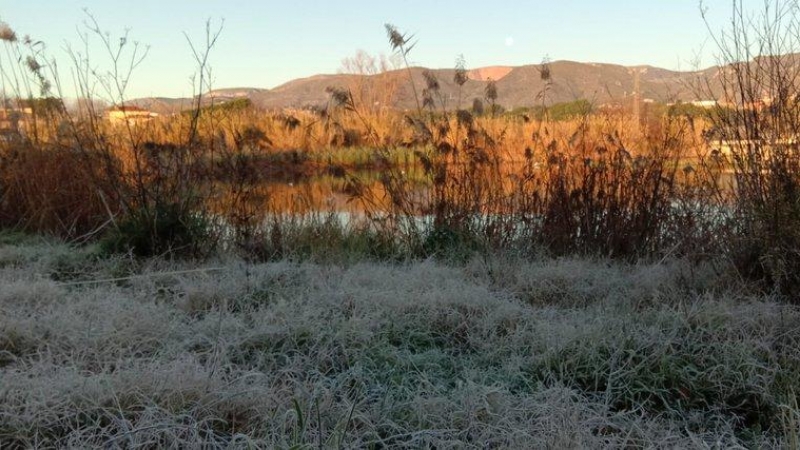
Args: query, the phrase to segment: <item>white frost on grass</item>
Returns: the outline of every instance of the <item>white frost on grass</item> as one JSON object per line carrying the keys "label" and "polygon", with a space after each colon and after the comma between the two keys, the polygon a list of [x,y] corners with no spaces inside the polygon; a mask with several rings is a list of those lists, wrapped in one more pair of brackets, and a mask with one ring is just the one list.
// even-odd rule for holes
{"label": "white frost on grass", "polygon": [[[792,386],[800,377],[800,310],[746,293],[679,261],[656,265],[629,265],[578,259],[525,262],[482,259],[458,268],[431,261],[400,264],[360,263],[346,267],[285,262],[255,265],[229,259],[201,264],[97,260],[90,251],[69,256],[69,248],[56,246],[50,249],[0,248],[0,362],[0,446],[113,447],[288,447],[292,445],[413,448],[552,448],[781,446],[797,427],[776,418],[769,430],[742,432],[747,410],[732,411],[735,402],[751,406],[754,399],[787,409]],[[73,284],[69,281],[118,278],[126,268],[137,276],[116,282]],[[663,389],[656,398],[647,395],[653,388]]]}

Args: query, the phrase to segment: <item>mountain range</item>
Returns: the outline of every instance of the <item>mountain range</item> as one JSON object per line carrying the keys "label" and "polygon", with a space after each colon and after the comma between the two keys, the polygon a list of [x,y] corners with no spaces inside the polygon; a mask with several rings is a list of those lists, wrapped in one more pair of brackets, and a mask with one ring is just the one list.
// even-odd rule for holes
{"label": "mountain range", "polygon": [[[321,75],[293,80],[272,89],[263,89],[250,87],[217,89],[204,94],[206,102],[213,98],[216,103],[246,97],[258,108],[273,109],[317,107],[326,105],[330,99],[329,88],[349,89],[356,95],[363,93],[361,100],[400,109],[413,109],[425,86],[425,71],[436,76],[440,86],[436,99],[444,101],[447,108],[470,107],[475,98],[483,100],[489,80],[493,80],[497,88],[497,103],[507,109],[585,99],[597,105],[623,103],[632,99],[636,90],[636,74],[638,73],[641,98],[664,102],[704,100],[695,86],[713,81],[723,69],[718,66],[698,71],[675,71],[649,66],[626,66],[613,64],[566,61],[555,61],[547,64],[549,78],[542,76],[544,66],[538,65],[484,67],[467,71],[468,80],[460,88],[454,81],[455,69],[427,69],[419,67],[397,70],[376,75],[341,74]],[[132,104],[161,113],[169,113],[192,107],[192,99],[152,97],[132,100]],[[408,82],[409,77],[414,80],[414,87]]]}

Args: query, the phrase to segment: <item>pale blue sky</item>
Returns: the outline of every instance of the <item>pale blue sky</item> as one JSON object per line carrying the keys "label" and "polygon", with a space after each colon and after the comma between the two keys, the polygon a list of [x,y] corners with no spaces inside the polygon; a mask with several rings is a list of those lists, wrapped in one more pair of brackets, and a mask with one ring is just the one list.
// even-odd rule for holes
{"label": "pale blue sky", "polygon": [[[150,54],[134,75],[128,96],[183,96],[191,94],[192,57],[182,32],[201,39],[206,19],[224,20],[224,30],[211,59],[216,88],[241,86],[270,88],[292,79],[322,73],[336,73],[343,59],[362,49],[372,54],[389,53],[384,27],[387,21],[416,36],[418,43],[411,56],[413,63],[430,67],[452,67],[458,54],[463,54],[469,66],[537,64],[543,57],[590,62],[606,62],[630,65],[647,64],[673,69],[690,69],[700,53],[702,66],[714,64],[714,49],[700,15],[698,0],[570,0],[486,1],[464,0],[293,0],[285,1],[231,0],[0,0],[0,20],[7,22],[19,34],[46,41],[49,52],[59,58],[61,68],[67,64],[64,55],[65,42],[78,43],[76,28],[85,20],[85,7],[113,37],[129,27],[131,38],[150,46]],[[723,29],[730,12],[731,0],[705,0],[714,28]],[[758,4],[759,0],[744,2]]]}

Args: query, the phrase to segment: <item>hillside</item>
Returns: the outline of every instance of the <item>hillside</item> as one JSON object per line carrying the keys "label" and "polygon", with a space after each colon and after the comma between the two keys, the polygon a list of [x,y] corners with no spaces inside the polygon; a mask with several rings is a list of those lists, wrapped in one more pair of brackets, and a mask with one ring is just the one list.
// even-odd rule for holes
{"label": "hillside", "polygon": [[[440,92],[448,107],[458,104],[460,97],[462,106],[470,105],[475,98],[482,99],[489,79],[496,80],[499,94],[498,103],[508,108],[541,104],[543,100],[550,104],[587,98],[597,104],[625,102],[632,98],[635,88],[635,73],[639,71],[642,97],[661,102],[698,100],[698,96],[690,86],[698,80],[713,80],[721,69],[715,67],[696,72],[680,72],[649,66],[631,67],[613,64],[566,61],[550,62],[551,80],[544,99],[545,83],[541,78],[541,65],[528,65],[515,67],[495,66],[472,69],[468,72],[468,82],[459,90],[453,82],[454,69],[431,69],[441,84]],[[207,94],[207,98],[222,101],[237,98],[249,98],[260,108],[275,109],[326,105],[329,97],[325,89],[333,87],[379,91],[389,85],[395,86],[396,93],[392,107],[402,109],[415,108],[414,96],[408,81],[408,72],[404,69],[379,75],[365,76],[345,74],[316,75],[311,77],[293,80],[269,90],[245,87],[213,90]],[[146,98],[131,101],[141,106],[163,113],[172,112],[191,105],[191,99]],[[423,67],[413,67],[410,72],[419,93],[424,87]]]}

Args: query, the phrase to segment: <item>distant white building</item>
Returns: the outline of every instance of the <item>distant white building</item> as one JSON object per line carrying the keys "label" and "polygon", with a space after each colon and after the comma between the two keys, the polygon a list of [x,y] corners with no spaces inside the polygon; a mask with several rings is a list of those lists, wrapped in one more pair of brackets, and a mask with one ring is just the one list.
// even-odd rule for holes
{"label": "distant white building", "polygon": [[28,107],[4,107],[0,109],[0,129],[12,129],[17,130],[20,122],[25,120],[27,118],[32,116],[32,108]]}
{"label": "distant white building", "polygon": [[126,122],[133,125],[147,122],[159,116],[158,114],[133,105],[126,105],[124,106],[117,106],[113,107],[107,111],[107,119],[113,124],[122,124]]}
{"label": "distant white building", "polygon": [[715,100],[699,100],[697,101],[692,101],[691,104],[692,105],[697,107],[709,109],[717,107],[720,104]]}

